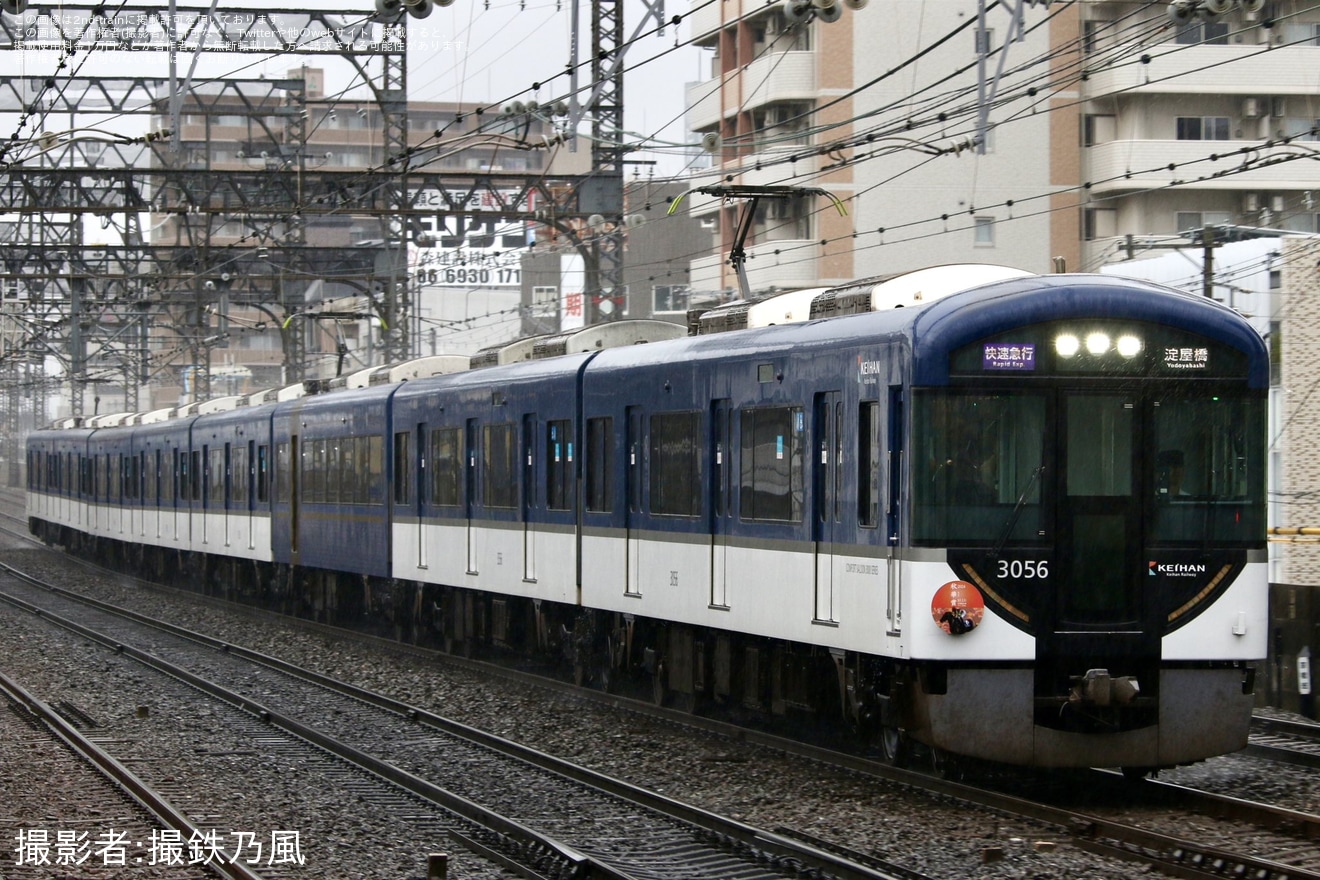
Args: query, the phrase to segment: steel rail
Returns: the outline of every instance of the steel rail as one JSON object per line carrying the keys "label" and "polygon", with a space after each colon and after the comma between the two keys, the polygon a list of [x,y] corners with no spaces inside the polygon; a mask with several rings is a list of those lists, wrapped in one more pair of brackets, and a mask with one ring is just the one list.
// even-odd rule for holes
{"label": "steel rail", "polygon": [[[167,829],[179,832],[186,840],[201,834],[201,829],[182,812],[111,755],[91,741],[47,704],[4,673],[0,671],[0,690],[45,724],[57,738],[129,796]],[[226,852],[227,858],[209,860],[203,865],[232,880],[263,880],[263,876],[237,861],[229,861],[236,856]]]}

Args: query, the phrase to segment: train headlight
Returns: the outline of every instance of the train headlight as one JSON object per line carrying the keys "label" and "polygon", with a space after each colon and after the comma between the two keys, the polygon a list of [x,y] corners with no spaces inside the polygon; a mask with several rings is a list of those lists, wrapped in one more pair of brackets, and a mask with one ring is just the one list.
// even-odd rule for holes
{"label": "train headlight", "polygon": [[1086,340],[1086,347],[1088,352],[1093,355],[1101,355],[1108,351],[1110,344],[1110,339],[1108,335],[1102,332],[1094,332],[1087,335]]}
{"label": "train headlight", "polygon": [[1077,353],[1080,347],[1080,341],[1075,335],[1069,334],[1063,334],[1056,338],[1055,343],[1056,352],[1063,357],[1072,357]]}
{"label": "train headlight", "polygon": [[1131,358],[1139,354],[1142,349],[1142,342],[1138,337],[1130,335],[1120,336],[1117,342],[1117,349],[1119,354],[1125,358]]}

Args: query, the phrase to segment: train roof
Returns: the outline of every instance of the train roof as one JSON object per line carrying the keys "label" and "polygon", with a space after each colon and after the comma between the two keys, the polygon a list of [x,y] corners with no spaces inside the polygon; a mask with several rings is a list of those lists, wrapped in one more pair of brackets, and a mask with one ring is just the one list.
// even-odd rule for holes
{"label": "train roof", "polygon": [[1054,320],[1070,313],[1092,313],[1101,316],[1150,322],[1189,329],[1247,352],[1251,356],[1249,382],[1253,388],[1268,385],[1268,356],[1262,339],[1242,316],[1211,299],[1151,283],[1099,275],[1070,274],[1016,277],[952,293],[927,304],[739,332],[698,336],[656,345],[603,352],[592,365],[592,370],[714,361],[781,352],[786,347],[825,350],[902,337],[914,348],[914,384],[939,385],[948,383],[948,354],[957,348],[1021,324]]}

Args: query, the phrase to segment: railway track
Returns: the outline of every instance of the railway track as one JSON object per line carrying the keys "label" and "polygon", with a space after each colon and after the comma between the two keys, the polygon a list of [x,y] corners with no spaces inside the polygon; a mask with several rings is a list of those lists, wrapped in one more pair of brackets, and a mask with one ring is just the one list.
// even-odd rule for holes
{"label": "railway track", "polygon": [[[178,862],[158,844],[176,833],[180,841],[191,841],[200,829],[160,791],[150,786],[65,718],[68,708],[49,706],[7,675],[0,673],[0,734],[8,748],[18,750],[21,761],[46,779],[60,779],[59,818],[49,815],[50,805],[31,820],[36,824],[13,827],[10,842],[20,842],[6,853],[5,861],[35,869],[42,866],[77,868],[81,876],[93,878],[117,872],[115,866],[146,862],[162,866],[160,876],[175,880],[223,877],[233,880],[262,880],[262,876],[219,846],[212,852],[178,852]],[[10,792],[10,799],[21,796],[19,792]],[[14,812],[12,800],[7,806]]]}
{"label": "railway track", "polygon": [[[482,675],[497,675],[532,682],[540,689],[555,689],[574,694],[574,699],[592,699],[678,724],[700,727],[743,742],[759,744],[832,766],[885,779],[987,809],[1048,824],[1081,850],[1138,861],[1163,872],[1186,877],[1255,877],[1285,880],[1319,877],[1320,859],[1311,840],[1317,836],[1316,817],[1160,783],[1133,784],[1116,778],[1102,782],[1117,793],[1098,809],[1086,811],[1064,803],[1042,803],[1035,796],[1023,798],[898,770],[861,758],[813,748],[798,743],[639,703],[511,671],[319,625],[298,620],[300,628],[373,643],[393,653],[482,670]],[[849,860],[890,876],[914,876],[899,865],[789,827],[775,829],[783,838],[800,840],[816,851],[840,851]],[[1188,811],[1243,826],[1219,828],[1208,844],[1190,841],[1186,829]],[[1122,818],[1133,799],[1160,804],[1165,814],[1159,817],[1150,811],[1126,822]],[[1101,787],[1101,783],[1085,782],[1086,786]],[[1168,826],[1164,832],[1148,826]],[[1280,835],[1264,841],[1260,835]]]}
{"label": "railway track", "polygon": [[407,705],[255,652],[40,584],[5,565],[4,600],[187,683],[247,713],[256,722],[300,738],[457,816],[469,841],[550,875],[610,878],[773,878],[790,877],[885,878],[893,875],[799,841],[717,816]]}
{"label": "railway track", "polygon": [[1274,718],[1257,717],[1253,722],[1250,740],[1244,754],[1278,762],[1320,770],[1320,725],[1310,723]]}

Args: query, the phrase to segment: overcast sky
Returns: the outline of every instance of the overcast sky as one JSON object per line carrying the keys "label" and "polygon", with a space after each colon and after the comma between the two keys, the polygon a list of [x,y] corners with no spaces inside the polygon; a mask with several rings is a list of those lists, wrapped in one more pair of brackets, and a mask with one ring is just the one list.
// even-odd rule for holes
{"label": "overcast sky", "polygon": [[[565,72],[570,56],[569,0],[457,0],[451,7],[437,8],[426,19],[409,19],[409,94],[413,100],[501,102],[513,96],[548,103],[567,95],[570,81]],[[662,36],[641,37],[626,53],[626,66],[638,68],[625,74],[625,120],[628,130],[672,141],[684,141],[684,84],[697,78],[700,52],[687,46],[675,51],[676,37],[687,37],[687,28],[669,25]],[[169,77],[169,54],[163,51],[78,53],[59,70],[60,53],[52,49],[29,49],[0,53],[0,75],[48,78],[59,75]],[[347,63],[321,56],[202,53],[195,77],[281,77],[302,63],[327,70],[327,93],[349,88],[348,98],[365,98],[368,94]],[[255,2],[219,6],[221,13],[255,9],[317,8],[343,13],[346,21],[356,21],[375,7],[369,2],[351,6],[317,0],[302,0],[298,3]],[[582,0],[579,62],[588,63],[590,54],[590,6]],[[642,0],[626,0],[624,39],[630,37],[644,18]],[[659,173],[676,173],[684,163],[672,153],[640,157],[660,160]],[[687,12],[686,0],[667,0],[665,19]],[[194,62],[192,54],[180,54],[175,65],[181,77]],[[16,122],[15,114],[5,114],[0,120],[6,138]],[[49,120],[41,130],[63,130],[66,120]],[[580,88],[589,85],[589,67],[579,75]],[[543,83],[539,92],[531,93],[532,84]]]}

